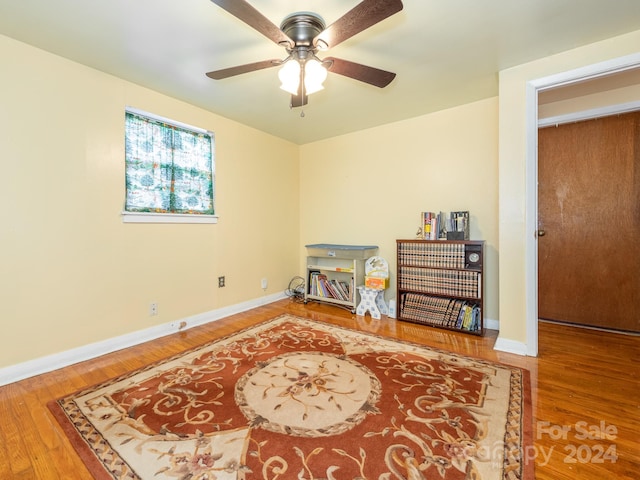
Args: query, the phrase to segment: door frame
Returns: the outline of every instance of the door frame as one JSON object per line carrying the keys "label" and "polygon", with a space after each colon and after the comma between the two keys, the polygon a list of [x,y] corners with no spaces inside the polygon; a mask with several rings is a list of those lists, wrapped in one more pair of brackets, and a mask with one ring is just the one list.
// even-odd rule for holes
{"label": "door frame", "polygon": [[[581,81],[593,79],[640,67],[640,53],[638,53],[598,63],[572,70],[528,81],[526,85],[526,132],[525,197],[525,270],[526,328],[526,354],[530,356],[538,356],[538,274],[537,223],[538,214],[537,191],[538,178],[537,174],[538,156],[538,128],[541,122],[538,118],[538,93],[551,88],[570,85]],[[563,116],[564,121],[572,121],[628,111],[630,104],[622,104],[600,109]],[[587,113],[591,117],[584,117]]]}

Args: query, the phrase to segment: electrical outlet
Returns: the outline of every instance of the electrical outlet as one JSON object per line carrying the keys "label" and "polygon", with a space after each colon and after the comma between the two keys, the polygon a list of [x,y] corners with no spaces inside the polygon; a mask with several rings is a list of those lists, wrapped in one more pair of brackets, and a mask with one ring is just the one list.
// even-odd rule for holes
{"label": "electrical outlet", "polygon": [[220,288],[225,287],[225,276],[219,276],[218,279],[218,287]]}
{"label": "electrical outlet", "polygon": [[152,302],[149,307],[149,314],[150,316],[154,316],[158,315],[158,303],[156,302]]}
{"label": "electrical outlet", "polygon": [[261,281],[261,288],[265,290],[267,289],[268,285],[268,280],[267,278],[263,278]]}

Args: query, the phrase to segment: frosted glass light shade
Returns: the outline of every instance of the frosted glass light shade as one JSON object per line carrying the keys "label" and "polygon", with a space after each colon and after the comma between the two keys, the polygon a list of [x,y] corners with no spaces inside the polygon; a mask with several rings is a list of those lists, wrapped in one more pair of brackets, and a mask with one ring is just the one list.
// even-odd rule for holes
{"label": "frosted glass light shade", "polygon": [[306,93],[311,94],[323,89],[323,83],[327,76],[327,71],[318,60],[311,59],[305,63],[305,76],[304,80]]}
{"label": "frosted glass light shade", "polygon": [[[309,95],[323,89],[323,83],[327,76],[327,71],[318,60],[312,59],[305,62],[304,73],[304,79],[305,93]],[[300,79],[300,63],[294,60],[290,60],[285,63],[279,71],[278,75],[281,82],[280,88],[294,95],[298,94]]]}
{"label": "frosted glass light shade", "polygon": [[298,93],[299,84],[300,80],[300,64],[296,61],[287,61],[279,71],[278,75],[281,82],[280,88],[294,95]]}

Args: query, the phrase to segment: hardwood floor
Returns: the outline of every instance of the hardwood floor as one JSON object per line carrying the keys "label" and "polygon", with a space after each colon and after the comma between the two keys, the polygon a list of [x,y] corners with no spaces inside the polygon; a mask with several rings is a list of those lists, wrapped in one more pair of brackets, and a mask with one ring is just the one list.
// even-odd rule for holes
{"label": "hardwood floor", "polygon": [[358,317],[343,309],[319,304],[304,305],[288,300],[284,300],[105,356],[5,386],[0,388],[0,479],[88,479],[92,478],[46,407],[47,402],[79,389],[98,383],[283,313],[290,313],[371,332],[526,368],[531,372],[534,446],[526,455],[536,463],[536,480],[584,479],[615,479],[638,480],[640,474],[640,338],[541,322],[539,329],[539,358],[523,357],[492,350],[498,332],[490,331],[483,338],[387,319],[373,320],[369,317]]}

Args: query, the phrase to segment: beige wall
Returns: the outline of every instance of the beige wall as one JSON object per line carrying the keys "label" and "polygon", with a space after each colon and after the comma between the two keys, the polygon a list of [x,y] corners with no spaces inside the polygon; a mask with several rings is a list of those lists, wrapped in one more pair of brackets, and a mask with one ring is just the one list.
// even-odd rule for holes
{"label": "beige wall", "polygon": [[[0,324],[0,368],[282,291],[299,269],[298,146],[146,89],[0,36],[0,57],[3,63],[0,78],[0,154],[2,186],[0,190]],[[124,201],[123,128],[124,106],[131,106],[216,132],[218,225],[123,224],[120,215]],[[159,316],[149,317],[149,303],[159,302]],[[216,278],[225,274],[228,286],[218,290]],[[262,277],[270,279],[266,293],[259,284]]]}
{"label": "beige wall", "polygon": [[536,225],[526,225],[527,181],[533,172],[527,174],[527,155],[528,141],[536,141],[527,136],[527,84],[536,80],[633,54],[637,54],[640,43],[640,30],[629,34],[613,38],[502,71],[499,78],[499,176],[500,220],[499,224],[500,268],[499,310],[500,314],[500,338],[525,343],[529,342],[526,319],[527,314],[538,309],[536,305],[527,304],[527,289],[536,288],[527,284],[527,262],[531,260],[531,254],[526,247],[533,237]]}
{"label": "beige wall", "polygon": [[[500,321],[500,338],[526,343],[525,208],[526,163],[526,83],[533,79],[633,53],[640,44],[640,31],[503,71],[500,75],[500,96],[424,116],[299,147],[176,100],[0,36],[3,71],[0,77],[0,160],[2,168],[0,251],[0,368],[285,290],[291,276],[304,273],[304,244],[321,242],[377,245],[395,273],[395,239],[414,238],[421,210],[471,210],[471,237],[487,240],[486,318]],[[123,225],[120,216],[124,195],[123,144],[123,110],[128,105],[216,132],[218,225]],[[149,302],[158,301],[160,315],[148,317]],[[228,286],[218,290],[215,278],[225,274]],[[267,276],[270,288],[263,293],[259,281]]]}
{"label": "beige wall", "polygon": [[396,239],[415,238],[421,211],[436,211],[469,210],[471,215],[471,239],[486,239],[485,318],[498,320],[498,268],[497,123],[497,97],[424,116],[301,146],[300,224],[302,271],[304,267],[305,244],[314,243],[379,245],[379,254],[390,262],[392,288],[386,292],[387,299],[395,297]]}

